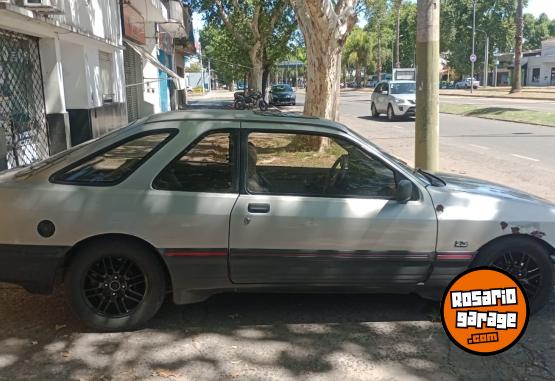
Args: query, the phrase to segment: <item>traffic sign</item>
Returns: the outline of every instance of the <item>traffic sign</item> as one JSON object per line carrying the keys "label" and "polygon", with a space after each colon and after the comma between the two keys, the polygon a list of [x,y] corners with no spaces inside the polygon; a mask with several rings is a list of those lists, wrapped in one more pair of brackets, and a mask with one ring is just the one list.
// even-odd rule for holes
{"label": "traffic sign", "polygon": [[471,54],[470,56],[470,60],[473,64],[474,63],[477,61],[477,56],[475,54]]}

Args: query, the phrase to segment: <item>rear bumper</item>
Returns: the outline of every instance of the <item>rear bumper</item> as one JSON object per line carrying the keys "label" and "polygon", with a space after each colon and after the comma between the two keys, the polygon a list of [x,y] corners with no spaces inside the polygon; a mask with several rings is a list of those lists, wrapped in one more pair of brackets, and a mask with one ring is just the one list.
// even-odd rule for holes
{"label": "rear bumper", "polygon": [[0,244],[0,282],[11,283],[17,284],[34,293],[50,293],[53,288],[58,270],[61,269],[64,257],[69,249],[68,247],[52,246],[24,245],[12,245]]}

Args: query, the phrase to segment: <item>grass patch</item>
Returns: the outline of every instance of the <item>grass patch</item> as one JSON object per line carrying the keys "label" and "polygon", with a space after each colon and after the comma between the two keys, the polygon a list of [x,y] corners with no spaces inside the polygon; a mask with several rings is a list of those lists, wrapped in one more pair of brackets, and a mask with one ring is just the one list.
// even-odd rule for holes
{"label": "grass patch", "polygon": [[525,110],[513,108],[495,107],[485,107],[480,105],[462,104],[448,104],[442,103],[440,106],[440,112],[444,113],[483,118],[515,122],[541,125],[555,127],[555,112],[549,112],[530,110]]}

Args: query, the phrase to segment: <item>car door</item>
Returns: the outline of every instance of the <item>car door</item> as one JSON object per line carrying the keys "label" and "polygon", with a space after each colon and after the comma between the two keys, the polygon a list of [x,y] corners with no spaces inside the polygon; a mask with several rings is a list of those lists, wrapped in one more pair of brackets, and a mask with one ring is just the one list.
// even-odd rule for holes
{"label": "car door", "polygon": [[[272,284],[414,284],[425,279],[435,248],[437,223],[434,208],[426,191],[416,186],[413,200],[402,204],[394,200],[396,184],[404,176],[380,158],[361,148],[359,142],[344,134],[321,135],[320,129],[305,128],[299,132],[299,126],[269,125],[242,123],[242,135],[243,189],[232,211],[230,223],[230,275],[233,283]],[[326,149],[319,149],[313,144],[321,138],[326,138]]]}
{"label": "car door", "polygon": [[164,152],[171,152],[164,165],[152,181],[152,186],[141,206],[147,213],[141,225],[145,231],[140,236],[151,237],[151,243],[162,252],[173,276],[179,274],[172,280],[176,290],[204,288],[224,286],[229,283],[228,270],[228,257],[229,219],[233,207],[238,197],[238,181],[239,159],[238,150],[239,122],[188,121],[183,123],[179,139],[174,139]]}
{"label": "car door", "polygon": [[373,93],[374,97],[374,99],[373,100],[377,110],[379,111],[377,112],[382,112],[381,103],[382,92],[383,86],[382,88],[382,83],[378,83]]}
{"label": "car door", "polygon": [[387,112],[387,108],[389,92],[389,87],[387,82],[382,82],[380,92],[378,98],[379,98],[378,105],[378,109],[380,113],[384,113]]}

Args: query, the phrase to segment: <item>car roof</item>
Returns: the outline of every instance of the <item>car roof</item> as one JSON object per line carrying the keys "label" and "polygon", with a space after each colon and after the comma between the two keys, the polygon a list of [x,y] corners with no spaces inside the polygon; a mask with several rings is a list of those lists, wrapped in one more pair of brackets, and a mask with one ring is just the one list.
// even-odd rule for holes
{"label": "car roof", "polygon": [[151,123],[171,121],[189,121],[193,120],[204,121],[226,121],[249,122],[265,122],[272,123],[305,125],[325,127],[348,133],[348,128],[343,125],[336,122],[324,119],[295,114],[269,111],[264,112],[254,111],[221,110],[217,109],[204,109],[202,110],[191,110],[173,111],[164,113],[154,114],[148,117],[144,123]]}

